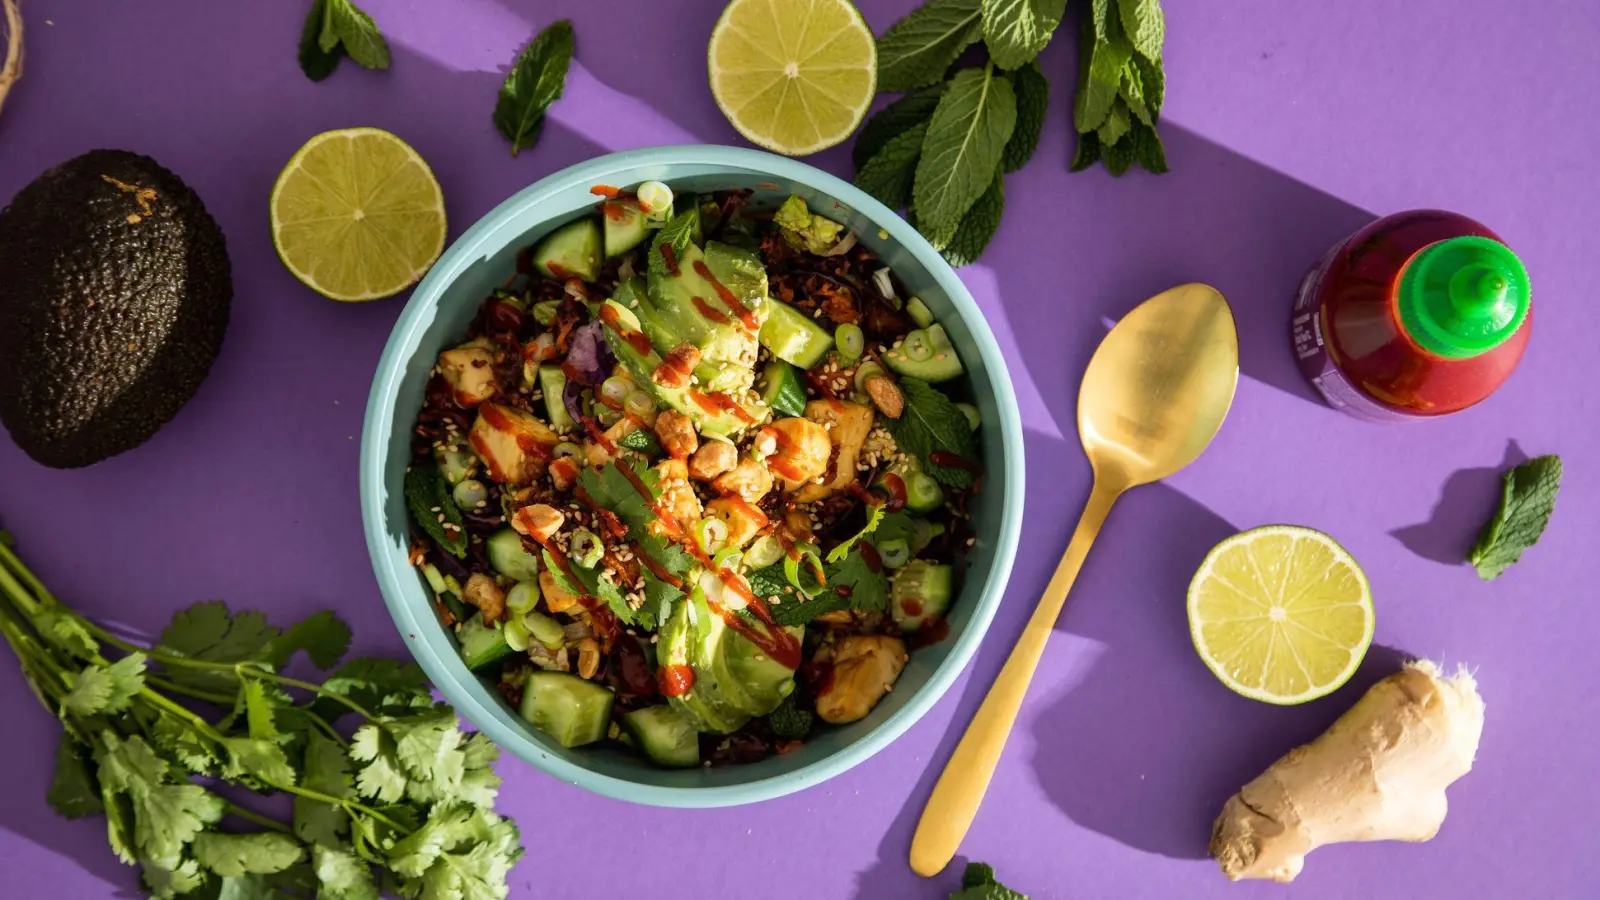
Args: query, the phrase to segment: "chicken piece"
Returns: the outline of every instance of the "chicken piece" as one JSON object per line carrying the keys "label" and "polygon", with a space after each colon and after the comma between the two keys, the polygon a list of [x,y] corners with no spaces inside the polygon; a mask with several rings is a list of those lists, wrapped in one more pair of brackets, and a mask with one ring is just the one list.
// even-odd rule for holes
{"label": "chicken piece", "polygon": [[673,410],[667,410],[660,413],[655,424],[654,431],[663,449],[676,460],[685,460],[697,450],[698,440],[693,423],[688,417]]}
{"label": "chicken piece", "polygon": [[734,468],[738,458],[738,451],[732,444],[718,440],[708,440],[693,454],[688,463],[688,471],[691,478],[704,482],[709,482]]}
{"label": "chicken piece", "polygon": [[712,483],[714,488],[723,495],[736,494],[747,502],[753,504],[757,503],[773,489],[774,477],[765,465],[748,457],[739,462],[732,470],[716,478]]}
{"label": "chicken piece", "polygon": [[579,604],[579,598],[574,594],[566,590],[557,579],[554,573],[548,569],[543,569],[539,575],[539,582],[542,598],[549,612],[554,613],[560,613],[571,609]]}
{"label": "chicken piece", "polygon": [[891,689],[909,658],[901,639],[884,635],[866,634],[841,637],[834,645],[828,660],[832,667],[832,675],[816,698],[816,712],[824,721],[834,724],[847,724],[864,718]]}
{"label": "chicken piece", "polygon": [[575,458],[565,457],[553,460],[547,467],[552,485],[557,491],[564,492],[569,491],[577,482],[580,475],[580,470]]}
{"label": "chicken piece", "polygon": [[451,388],[454,401],[459,406],[466,409],[475,408],[495,395],[497,387],[493,365],[494,361],[493,345],[480,338],[471,342],[441,353],[438,359],[439,372]]}
{"label": "chicken piece", "polygon": [[722,520],[728,526],[728,536],[723,545],[726,548],[730,547],[741,548],[748,542],[754,538],[767,521],[766,516],[758,509],[735,495],[729,495],[709,501],[705,506],[705,515]]}
{"label": "chicken piece", "polygon": [[826,472],[832,449],[832,443],[827,430],[822,424],[805,418],[791,417],[778,419],[762,429],[762,435],[774,438],[774,451],[764,460],[772,472],[784,479],[786,489],[791,491],[803,484],[821,476]]}
{"label": "chicken piece", "polygon": [[512,525],[514,530],[531,538],[542,544],[561,529],[566,516],[558,509],[543,503],[536,503],[517,510],[512,517]]}
{"label": "chicken piece", "polygon": [[493,578],[481,573],[473,573],[463,588],[462,600],[480,610],[485,624],[491,625],[500,620],[505,612],[505,592]]}
{"label": "chicken piece", "polygon": [[469,434],[469,440],[474,450],[484,462],[489,476],[499,483],[524,484],[533,482],[544,474],[555,446],[560,440],[555,432],[528,412],[517,408],[491,402],[482,404]]}
{"label": "chicken piece", "polygon": [[658,502],[659,507],[671,515],[681,527],[687,529],[701,518],[702,511],[700,501],[689,483],[686,462],[678,459],[666,459],[656,466],[661,492]]}
{"label": "chicken piece", "polygon": [[835,450],[832,478],[824,484],[805,484],[794,497],[798,503],[811,503],[843,491],[857,476],[857,464],[861,448],[872,428],[874,417],[873,407],[860,404],[833,400],[816,400],[808,403],[805,410],[805,417],[826,427],[830,425],[829,431]]}

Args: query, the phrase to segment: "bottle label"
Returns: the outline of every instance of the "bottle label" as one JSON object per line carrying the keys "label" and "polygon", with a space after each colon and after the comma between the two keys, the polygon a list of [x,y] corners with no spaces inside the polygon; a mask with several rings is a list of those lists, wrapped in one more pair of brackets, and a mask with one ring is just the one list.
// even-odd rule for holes
{"label": "bottle label", "polygon": [[1321,286],[1328,267],[1348,241],[1335,245],[1305,276],[1295,299],[1292,322],[1293,347],[1296,359],[1303,374],[1318,391],[1329,406],[1362,420],[1379,423],[1408,421],[1414,417],[1381,404],[1354,385],[1333,362],[1327,348],[1323,329]]}

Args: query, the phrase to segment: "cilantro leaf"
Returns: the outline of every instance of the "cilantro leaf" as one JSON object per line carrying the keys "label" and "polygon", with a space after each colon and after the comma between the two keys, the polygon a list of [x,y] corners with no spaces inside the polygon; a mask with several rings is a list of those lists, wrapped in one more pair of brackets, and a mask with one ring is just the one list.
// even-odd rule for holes
{"label": "cilantro leaf", "polygon": [[81,717],[117,713],[127,709],[132,699],[143,689],[146,658],[142,653],[132,653],[109,665],[89,665],[77,674],[71,690],[63,701],[64,711]]}
{"label": "cilantro leaf", "polygon": [[857,137],[852,149],[852,162],[858,172],[894,138],[918,124],[925,124],[932,115],[945,88],[943,81],[906,94],[870,118]]}
{"label": "cilantro leaf", "polygon": [[197,835],[193,844],[195,859],[203,866],[218,875],[226,877],[239,876],[249,873],[268,874],[279,872],[300,861],[304,853],[303,847],[291,837],[281,833],[268,831],[248,834],[227,834],[216,832],[207,832]]}
{"label": "cilantro leaf", "polygon": [[887,580],[880,568],[876,569],[869,565],[860,551],[849,553],[839,564],[828,571],[828,582],[833,594],[844,588],[850,589],[846,600],[848,608],[860,612],[881,612],[888,608],[889,588]]}
{"label": "cilantro leaf", "polygon": [[574,50],[574,33],[570,21],[558,20],[539,33],[513,64],[499,92],[497,104],[493,114],[493,122],[502,135],[511,142],[511,156],[516,157],[521,150],[531,148],[538,139],[546,112],[562,95]]}
{"label": "cilantro leaf", "polygon": [[194,859],[183,859],[172,867],[166,867],[152,860],[141,860],[141,877],[143,882],[150,890],[152,896],[161,900],[191,893],[205,884],[207,877]]}
{"label": "cilantro leaf", "polygon": [[983,31],[985,43],[995,64],[1004,69],[1016,69],[1032,61],[1048,43],[1059,25],[1066,7],[1066,0],[982,0]]}
{"label": "cilantro leaf", "polygon": [[150,729],[150,737],[154,746],[194,774],[209,775],[215,773],[219,761],[209,740],[199,734],[189,722],[163,710],[156,719]]}
{"label": "cilantro leaf", "polygon": [[390,803],[400,800],[406,793],[407,776],[397,757],[393,739],[376,724],[366,724],[356,731],[349,746],[349,754],[354,760],[366,763],[356,775],[356,787],[361,795]]}
{"label": "cilantro leaf", "polygon": [[89,661],[99,652],[100,646],[82,622],[59,605],[49,604],[42,609],[34,621],[41,635],[74,657]]}
{"label": "cilantro leaf", "polygon": [[[388,659],[363,657],[347,661],[323,683],[323,690],[342,696],[368,712],[377,713],[405,708],[428,705],[432,702],[425,673],[414,663]],[[350,711],[349,707],[323,697],[312,706],[312,712],[331,722]]]}
{"label": "cilantro leaf", "polygon": [[861,530],[842,541],[830,551],[825,558],[827,563],[832,564],[840,563],[859,541],[875,532],[882,522],[886,514],[886,504],[875,503],[866,505],[868,517],[864,526]]}
{"label": "cilantro leaf", "polygon": [[280,692],[269,691],[269,685],[257,679],[249,679],[243,686],[243,694],[248,732],[251,738],[272,742],[278,738],[279,732],[276,722],[276,711],[289,698]]}
{"label": "cilantro leaf", "polygon": [[349,647],[351,636],[350,627],[332,611],[324,610],[315,613],[292,625],[271,642],[269,658],[275,669],[283,669],[296,652],[304,651],[318,669],[326,670],[335,667]]}
{"label": "cilantro leaf", "polygon": [[58,742],[52,783],[47,794],[48,803],[63,817],[73,819],[103,811],[103,805],[92,768],[91,751],[68,733],[63,732]]}
{"label": "cilantro leaf", "polygon": [[1009,81],[990,67],[963,70],[955,75],[931,117],[916,171],[913,198],[921,229],[936,231],[958,220],[989,186],[1000,164],[1002,153],[1016,124],[1016,98]]}
{"label": "cilantro leaf", "polygon": [[314,845],[311,850],[312,865],[318,884],[318,900],[379,900],[379,893],[368,864],[347,850]]}
{"label": "cilantro leaf", "polygon": [[388,69],[391,59],[389,47],[372,17],[349,0],[326,0],[326,20],[318,42],[323,53],[332,53],[338,46],[358,64],[369,69]]}
{"label": "cilantro leaf", "polygon": [[1049,109],[1050,88],[1049,82],[1035,61],[1016,69],[1009,75],[1016,96],[1017,114],[1016,125],[1002,153],[1001,167],[1003,172],[1008,173],[1019,170],[1030,160],[1036,149]]}
{"label": "cilantro leaf", "polygon": [[1157,62],[1161,60],[1165,34],[1165,22],[1160,0],[1116,0],[1122,28],[1134,50],[1146,59]]}
{"label": "cilantro leaf", "polygon": [[892,540],[902,540],[915,551],[918,528],[916,519],[904,512],[893,512],[885,515],[874,533],[873,543],[880,546]]}
{"label": "cilantro leaf", "polygon": [[910,203],[917,166],[928,127],[928,122],[919,122],[892,138],[858,171],[853,183],[891,209],[898,210]]}
{"label": "cilantro leaf", "polygon": [[984,863],[969,863],[963,875],[962,889],[949,895],[950,900],[1029,900],[1026,896],[1008,888],[998,882],[995,878],[993,868]]}
{"label": "cilantro leaf", "polygon": [[223,745],[227,758],[222,768],[222,774],[229,778],[266,786],[295,784],[296,771],[289,763],[283,750],[271,741],[246,737],[224,738]]}
{"label": "cilantro leaf", "polygon": [[914,454],[923,462],[926,472],[944,484],[959,488],[969,487],[973,481],[973,473],[964,468],[934,465],[929,458],[933,452],[950,453],[968,460],[975,460],[976,452],[970,426],[964,414],[942,393],[921,380],[903,377],[899,383],[906,400],[905,410],[900,418],[887,420],[885,424],[901,450]]}
{"label": "cilantro leaf", "polygon": [[659,578],[647,569],[643,573],[645,585],[644,592],[644,602],[639,611],[640,625],[655,630],[663,626],[675,604],[685,596],[684,591],[670,583]]}
{"label": "cilantro leaf", "polygon": [[404,483],[404,495],[414,524],[443,550],[459,558],[466,557],[467,539],[462,524],[461,512],[452,498],[448,484],[436,465],[419,461],[406,472]]}
{"label": "cilantro leaf", "polygon": [[880,91],[906,91],[939,81],[963,50],[978,40],[981,33],[980,0],[928,0],[889,28],[877,41],[877,86]]}
{"label": "cilantro leaf", "polygon": [[997,232],[1004,209],[1004,174],[996,172],[993,182],[972,207],[962,216],[952,236],[940,249],[947,262],[955,268],[971,264],[982,254]]}
{"label": "cilantro leaf", "polygon": [[[303,763],[304,771],[302,782],[305,788],[339,799],[351,798],[354,793],[350,770],[350,760],[341,746],[314,729],[308,733]],[[343,807],[296,795],[293,806],[293,825],[295,834],[306,842],[324,847],[338,847],[349,828],[349,815]]]}
{"label": "cilantro leaf", "polygon": [[814,723],[815,717],[813,711],[799,706],[792,693],[768,716],[768,723],[772,730],[778,737],[786,739],[803,739],[807,737]]}
{"label": "cilantro leaf", "polygon": [[314,0],[307,15],[299,45],[298,60],[304,74],[314,82],[324,81],[335,71],[344,55],[343,50],[337,46],[324,50],[320,42],[326,26],[329,0]]}
{"label": "cilantro leaf", "polygon": [[223,814],[224,804],[220,797],[194,784],[169,784],[169,767],[140,736],[133,736],[124,741],[111,731],[102,731],[96,756],[102,787],[111,793],[124,795],[128,799],[133,821],[133,846],[140,859],[153,861],[167,870],[176,868],[182,852],[206,826],[217,822]]}
{"label": "cilantro leaf", "polygon": [[1564,471],[1559,456],[1547,455],[1527,461],[1505,473],[1500,504],[1467,557],[1484,581],[1494,580],[1520,559],[1521,554],[1540,539],[1552,514]]}
{"label": "cilantro leaf", "polygon": [[[269,644],[280,634],[260,612],[246,610],[232,615],[223,601],[204,601],[179,611],[161,634],[157,649],[162,654],[216,663],[264,662]],[[181,666],[167,666],[165,674],[170,680],[188,686],[219,692],[229,692],[236,688],[239,679],[232,672]]]}
{"label": "cilantro leaf", "polygon": [[454,712],[448,705],[440,704],[428,712],[389,721],[388,727],[396,737],[395,754],[411,778],[432,783],[441,789],[450,790],[460,783],[465,764],[458,721]]}

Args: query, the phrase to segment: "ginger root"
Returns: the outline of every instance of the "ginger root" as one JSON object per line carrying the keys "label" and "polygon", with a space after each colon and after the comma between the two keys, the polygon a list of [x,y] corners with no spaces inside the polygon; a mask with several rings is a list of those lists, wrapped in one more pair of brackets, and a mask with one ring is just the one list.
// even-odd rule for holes
{"label": "ginger root", "polygon": [[1384,840],[1427,841],[1436,835],[1447,813],[1445,788],[1470,770],[1482,732],[1485,707],[1471,675],[1464,670],[1446,679],[1435,664],[1421,659],[1377,683],[1321,736],[1289,753],[1227,800],[1213,827],[1209,850],[1229,880],[1266,879],[1289,883],[1302,870],[1305,855],[1323,844]]}

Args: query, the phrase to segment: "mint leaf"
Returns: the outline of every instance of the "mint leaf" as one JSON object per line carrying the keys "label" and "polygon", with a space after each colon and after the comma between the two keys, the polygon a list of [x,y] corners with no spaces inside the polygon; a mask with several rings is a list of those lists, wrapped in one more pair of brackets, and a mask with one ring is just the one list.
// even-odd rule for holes
{"label": "mint leaf", "polygon": [[780,738],[793,740],[806,738],[813,726],[815,718],[813,711],[800,707],[791,693],[768,717],[768,723],[775,735]]}
{"label": "mint leaf", "polygon": [[1132,139],[1126,139],[1114,144],[1106,144],[1101,140],[1102,154],[1102,159],[1109,173],[1117,177],[1123,175],[1132,165],[1134,161],[1133,153],[1134,149]]}
{"label": "mint leaf", "polygon": [[1106,118],[1096,130],[1097,135],[1102,145],[1107,146],[1115,144],[1127,134],[1131,126],[1131,114],[1127,104],[1122,97],[1118,96]]}
{"label": "mint leaf", "polygon": [[766,599],[791,593],[792,589],[785,574],[783,564],[780,562],[746,573],[746,578],[752,591],[756,596]]}
{"label": "mint leaf", "polygon": [[318,884],[318,900],[379,900],[379,893],[373,878],[370,866],[350,851],[316,845],[311,848],[312,865]]}
{"label": "mint leaf", "polygon": [[1493,580],[1518,561],[1522,553],[1540,539],[1551,517],[1563,474],[1562,462],[1558,456],[1548,455],[1529,460],[1504,474],[1501,502],[1495,514],[1485,526],[1477,542],[1468,555],[1468,559],[1483,580]]}
{"label": "mint leaf", "polygon": [[315,613],[292,625],[271,643],[269,657],[274,668],[281,669],[287,665],[294,653],[304,651],[318,669],[326,670],[335,667],[348,648],[351,638],[350,627],[331,611],[326,610]]}
{"label": "mint leaf", "polygon": [[997,232],[1004,209],[1004,175],[997,172],[989,188],[967,212],[960,221],[954,233],[940,250],[948,263],[955,267],[969,265],[977,260]]}
{"label": "mint leaf", "polygon": [[822,615],[849,607],[848,601],[830,590],[826,590],[809,598],[798,594],[784,595],[781,603],[771,608],[774,623],[782,627],[802,626]]}
{"label": "mint leaf", "polygon": [[1165,34],[1164,14],[1159,0],[1116,0],[1122,28],[1134,50],[1146,59],[1157,62],[1161,60]]}
{"label": "mint leaf", "polygon": [[854,184],[890,208],[896,210],[903,208],[910,202],[917,165],[928,126],[928,122],[920,122],[893,138],[855,175]]}
{"label": "mint leaf", "polygon": [[562,95],[575,46],[574,32],[569,20],[558,20],[539,33],[513,64],[499,92],[497,104],[493,114],[493,122],[502,135],[511,142],[511,156],[516,157],[521,150],[531,148],[537,141],[546,112]]}
{"label": "mint leaf", "polygon": [[52,783],[47,794],[48,803],[63,817],[73,819],[103,811],[104,807],[94,777],[90,750],[64,731],[58,741]]}
{"label": "mint leaf", "polygon": [[960,219],[953,220],[937,228],[925,227],[920,218],[914,204],[908,212],[908,219],[936,250],[943,251],[953,239],[960,224]]}
{"label": "mint leaf", "polygon": [[332,48],[323,49],[320,42],[326,26],[329,0],[314,0],[307,15],[299,45],[298,60],[304,74],[314,82],[324,81],[335,71],[344,55],[343,51],[335,44]]}
{"label": "mint leaf", "polygon": [[981,32],[980,0],[929,0],[889,28],[877,41],[877,86],[880,91],[893,92],[906,91],[939,81],[965,48],[978,40]]}
{"label": "mint leaf", "polygon": [[1162,142],[1155,128],[1142,122],[1133,122],[1131,135],[1124,142],[1130,142],[1134,162],[1154,174],[1165,174],[1169,169]]}
{"label": "mint leaf", "polygon": [[1150,112],[1152,120],[1158,117],[1164,100],[1164,72],[1159,62],[1147,60],[1135,55],[1131,61],[1131,71],[1137,75],[1140,96]]}
{"label": "mint leaf", "polygon": [[936,232],[959,220],[991,183],[1016,122],[1016,98],[1009,81],[989,67],[962,70],[952,80],[931,118],[916,173],[913,197],[921,227]]}
{"label": "mint leaf", "polygon": [[1010,77],[1016,97],[1017,114],[1016,125],[1002,153],[1001,166],[1003,172],[1010,173],[1023,167],[1035,152],[1049,109],[1049,83],[1035,61],[1015,70]]}
{"label": "mint leaf", "polygon": [[459,558],[466,557],[467,541],[460,511],[451,496],[449,485],[436,465],[426,462],[413,463],[405,474],[403,491],[413,522],[443,550]]}
{"label": "mint leaf", "polygon": [[1091,167],[1101,159],[1101,148],[1096,133],[1091,131],[1078,134],[1076,151],[1069,165],[1069,172],[1079,172]]}
{"label": "mint leaf", "polygon": [[389,48],[372,17],[348,0],[326,0],[327,10],[325,25],[320,40],[320,47],[325,53],[333,52],[335,42],[358,64],[369,69],[388,69],[391,61]]}
{"label": "mint leaf", "polygon": [[1127,64],[1133,52],[1115,16],[1107,19],[1105,36],[1091,43],[1086,37],[1079,54],[1088,59],[1088,66],[1080,66],[1080,79],[1074,113],[1074,124],[1079,133],[1097,129],[1109,114],[1121,87],[1123,67]]}
{"label": "mint leaf", "polygon": [[976,452],[969,424],[964,414],[942,393],[919,379],[901,378],[900,386],[906,400],[905,410],[899,419],[889,419],[884,422],[901,450],[914,454],[923,462],[925,471],[942,483],[959,488],[969,487],[973,481],[973,473],[965,468],[934,465],[929,458],[935,452],[949,453],[976,462]]}
{"label": "mint leaf", "polygon": [[1137,66],[1132,59],[1129,64],[1124,67],[1119,100],[1127,105],[1129,112],[1140,121],[1147,125],[1154,125],[1156,114],[1148,107],[1144,94],[1144,86]]}
{"label": "mint leaf", "polygon": [[63,708],[66,712],[82,717],[104,714],[114,714],[126,710],[134,697],[143,689],[146,658],[142,653],[132,653],[109,665],[89,665],[76,675],[72,688],[63,701]]}
{"label": "mint leaf", "polygon": [[[350,770],[350,760],[342,747],[318,731],[308,731],[303,763],[302,787],[339,799],[353,798],[354,793]],[[349,831],[349,814],[340,806],[297,795],[293,804],[293,825],[296,836],[309,843],[331,848],[340,846],[343,837]]]}
{"label": "mint leaf", "polygon": [[908,93],[876,114],[865,123],[852,148],[852,164],[859,171],[895,137],[918,124],[926,123],[933,113],[946,86],[941,82]]}
{"label": "mint leaf", "polygon": [[1066,7],[1066,0],[982,0],[982,12],[984,40],[996,65],[1004,69],[1015,69],[1032,61],[1049,42],[1060,22]]}
{"label": "mint leaf", "polygon": [[1008,888],[996,881],[992,867],[982,863],[969,863],[963,875],[962,889],[949,895],[950,900],[1029,900],[1026,896]]}
{"label": "mint leaf", "polygon": [[658,441],[649,431],[642,429],[635,429],[624,436],[616,443],[620,447],[653,456],[663,453]]}
{"label": "mint leaf", "polygon": [[193,845],[194,856],[198,863],[221,877],[237,877],[248,873],[269,874],[279,872],[300,861],[304,853],[302,846],[290,836],[276,832],[265,832],[246,834],[227,834],[215,832],[205,832],[196,836]]}

